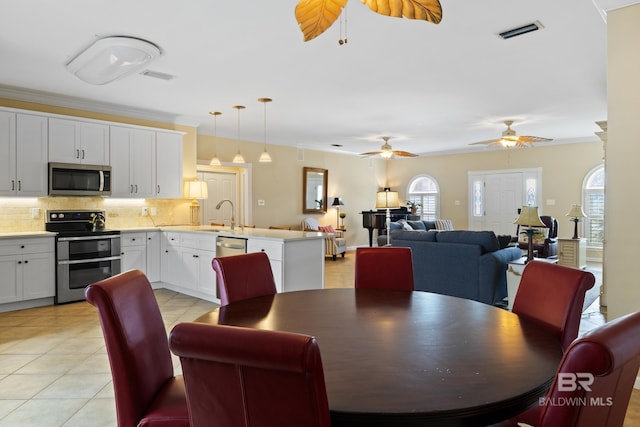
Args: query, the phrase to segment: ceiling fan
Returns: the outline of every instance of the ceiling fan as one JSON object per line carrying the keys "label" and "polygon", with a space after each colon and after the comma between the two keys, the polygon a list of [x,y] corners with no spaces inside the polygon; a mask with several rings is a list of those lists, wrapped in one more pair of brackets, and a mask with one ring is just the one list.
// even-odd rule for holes
{"label": "ceiling fan", "polygon": [[417,157],[417,155],[406,151],[397,150],[393,150],[391,145],[387,142],[392,138],[388,136],[384,136],[380,138],[384,140],[384,143],[381,147],[380,151],[376,151],[361,153],[362,156],[371,156],[380,155],[380,157],[387,159],[395,157]]}
{"label": "ceiling fan", "polygon": [[553,141],[549,138],[533,136],[517,136],[515,131],[511,127],[513,120],[505,120],[504,123],[508,128],[502,132],[502,136],[501,138],[477,142],[468,145],[478,145],[501,146],[505,148],[519,148],[528,147],[537,142]]}

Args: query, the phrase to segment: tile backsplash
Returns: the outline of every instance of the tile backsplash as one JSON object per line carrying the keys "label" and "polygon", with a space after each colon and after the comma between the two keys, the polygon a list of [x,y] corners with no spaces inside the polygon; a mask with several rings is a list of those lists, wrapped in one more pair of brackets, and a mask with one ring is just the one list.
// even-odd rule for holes
{"label": "tile backsplash", "polygon": [[[133,227],[150,227],[166,225],[177,225],[188,224],[190,217],[190,200],[176,199],[115,199],[74,197],[22,198],[0,198],[0,232],[44,231],[45,216],[46,210],[68,210],[93,209],[106,211],[107,227],[113,229]],[[142,207],[146,207],[150,214],[155,209],[155,215],[142,215]]]}

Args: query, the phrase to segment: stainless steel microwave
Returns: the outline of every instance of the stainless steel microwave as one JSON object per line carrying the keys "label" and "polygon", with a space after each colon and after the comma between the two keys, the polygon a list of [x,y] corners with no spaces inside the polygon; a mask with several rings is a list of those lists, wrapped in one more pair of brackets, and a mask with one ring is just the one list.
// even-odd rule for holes
{"label": "stainless steel microwave", "polygon": [[49,188],[48,195],[53,196],[88,196],[99,197],[111,195],[111,167],[106,165],[66,164],[68,163],[49,163]]}

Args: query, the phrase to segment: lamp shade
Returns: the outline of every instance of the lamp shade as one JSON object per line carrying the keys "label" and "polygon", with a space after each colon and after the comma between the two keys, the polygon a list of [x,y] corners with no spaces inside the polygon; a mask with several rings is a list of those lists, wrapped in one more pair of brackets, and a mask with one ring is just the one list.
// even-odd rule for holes
{"label": "lamp shade", "polygon": [[398,192],[394,191],[383,191],[377,192],[376,201],[376,208],[400,208]]}
{"label": "lamp shade", "polygon": [[582,218],[586,217],[586,215],[583,210],[581,205],[577,204],[572,204],[571,207],[570,211],[566,214],[566,216],[574,218]]}
{"label": "lamp shade", "polygon": [[341,199],[342,198],[336,197],[334,197],[332,204],[332,206],[343,206],[344,204]]}
{"label": "lamp shade", "polygon": [[152,43],[141,39],[123,36],[116,36],[99,39],[71,60],[66,66],[69,71],[85,82],[96,85],[102,85],[121,78],[138,70],[154,59],[161,55],[160,49]]}
{"label": "lamp shade", "polygon": [[184,198],[193,199],[204,199],[208,198],[208,187],[206,182],[202,181],[196,181],[186,181],[184,184]]}
{"label": "lamp shade", "polygon": [[515,224],[532,227],[547,227],[540,218],[538,212],[538,207],[534,206],[522,206],[520,214],[514,223]]}

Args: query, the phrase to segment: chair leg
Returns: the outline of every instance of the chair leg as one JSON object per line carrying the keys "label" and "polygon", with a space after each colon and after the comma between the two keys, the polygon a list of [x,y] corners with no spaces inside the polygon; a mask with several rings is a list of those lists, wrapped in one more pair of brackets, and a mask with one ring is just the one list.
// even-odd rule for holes
{"label": "chair leg", "polygon": [[344,252],[341,254],[342,258],[346,257],[345,256],[345,252]]}
{"label": "chair leg", "polygon": [[332,258],[334,262],[337,258],[336,254],[333,254],[332,257]]}

